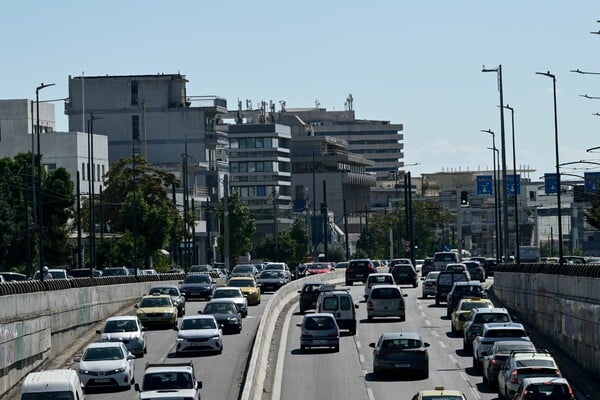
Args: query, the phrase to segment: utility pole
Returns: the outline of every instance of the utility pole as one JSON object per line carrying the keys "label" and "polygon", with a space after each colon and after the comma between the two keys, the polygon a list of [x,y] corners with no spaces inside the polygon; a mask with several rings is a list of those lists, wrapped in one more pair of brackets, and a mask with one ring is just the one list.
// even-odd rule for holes
{"label": "utility pole", "polygon": [[346,205],[346,201],[347,200],[343,199],[343,204],[344,222],[345,242],[345,247],[346,257],[347,261],[350,257],[349,246],[349,241],[348,222],[348,218]]}
{"label": "utility pole", "polygon": [[327,181],[323,180],[323,201],[321,211],[322,216],[323,220],[323,235],[324,249],[325,261],[329,260],[328,253],[328,214],[326,193],[326,182]]}
{"label": "utility pole", "polygon": [[228,175],[224,175],[224,228],[223,226],[224,234],[224,262],[226,270],[230,270],[230,251],[229,234],[230,236],[229,227],[229,211],[228,206],[229,188]]}

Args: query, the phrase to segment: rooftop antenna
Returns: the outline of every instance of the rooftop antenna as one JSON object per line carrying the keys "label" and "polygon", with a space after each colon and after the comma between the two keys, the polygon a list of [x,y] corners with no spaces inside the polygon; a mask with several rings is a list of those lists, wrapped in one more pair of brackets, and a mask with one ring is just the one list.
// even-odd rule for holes
{"label": "rooftop antenna", "polygon": [[347,111],[353,111],[353,97],[351,93],[350,93],[347,98],[345,104],[347,108]]}
{"label": "rooftop antenna", "polygon": [[315,108],[320,108],[320,103],[318,99],[315,99]]}

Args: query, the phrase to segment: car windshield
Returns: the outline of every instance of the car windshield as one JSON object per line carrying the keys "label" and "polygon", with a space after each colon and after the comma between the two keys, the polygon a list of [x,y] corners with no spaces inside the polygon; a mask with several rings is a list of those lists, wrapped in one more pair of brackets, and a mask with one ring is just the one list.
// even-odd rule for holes
{"label": "car windshield", "polygon": [[234,314],[238,313],[236,305],[232,303],[208,303],[204,309],[204,313],[209,314]]}
{"label": "car windshield", "polygon": [[119,360],[124,358],[123,352],[120,347],[113,346],[115,347],[98,347],[88,348],[85,352],[82,358],[82,361],[91,361],[114,360]]}
{"label": "car windshield", "polygon": [[422,344],[420,340],[412,339],[399,338],[397,339],[392,339],[384,340],[381,345],[381,349],[394,350],[398,350],[411,349],[420,348]]}
{"label": "car windshield", "polygon": [[308,269],[315,269],[319,270],[324,269],[329,269],[329,265],[327,264],[312,264],[307,266]]}
{"label": "car windshield", "polygon": [[173,389],[193,389],[194,387],[192,376],[186,372],[172,372],[153,373],[148,373],[144,375],[143,386],[143,391],[153,391]]}
{"label": "car windshield", "polygon": [[108,268],[110,269],[105,269],[103,272],[103,276],[110,276],[123,275],[127,275],[128,273],[125,269],[119,268],[113,268],[115,269]]}
{"label": "car windshield", "polygon": [[532,344],[525,344],[521,345],[499,345],[496,350],[496,354],[500,354],[509,355],[513,352],[516,351],[516,352],[523,351],[531,351],[535,350],[535,346]]}
{"label": "car windshield", "polygon": [[211,278],[207,275],[189,275],[184,281],[184,283],[209,283],[211,282]]}
{"label": "car windshield", "polygon": [[211,318],[193,318],[189,319],[184,319],[181,324],[181,330],[187,330],[208,329],[215,329],[216,327],[215,321]]}
{"label": "car windshield", "polygon": [[164,297],[154,298],[149,297],[141,300],[140,306],[142,308],[165,307],[171,307],[172,305],[169,298]]}
{"label": "car windshield", "polygon": [[159,288],[151,288],[149,292],[149,294],[161,294],[173,296],[179,296],[179,291],[175,288],[166,288],[163,287]]}
{"label": "car windshield", "polygon": [[137,323],[133,320],[110,320],[107,321],[104,329],[104,333],[132,332],[138,331]]}
{"label": "car windshield", "polygon": [[214,298],[228,298],[239,297],[243,297],[243,294],[238,290],[240,289],[219,289],[214,292],[213,297]]}
{"label": "car windshield", "polygon": [[283,277],[283,272],[281,271],[266,270],[261,273],[260,278],[265,279],[276,279],[282,277]]}
{"label": "car windshield", "polygon": [[491,307],[490,303],[486,302],[479,302],[472,301],[468,302],[463,302],[461,305],[460,310],[463,311],[467,311],[471,310],[475,308],[483,308],[488,307],[486,308],[491,308]]}
{"label": "car windshield", "polygon": [[243,273],[254,272],[255,267],[251,265],[247,265],[249,266],[237,266],[233,269],[233,273]]}
{"label": "car windshield", "polygon": [[305,321],[304,325],[307,330],[328,330],[334,328],[334,322],[333,318],[329,317],[307,317]]}
{"label": "car windshield", "polygon": [[255,286],[255,284],[254,280],[250,279],[237,279],[229,281],[228,286],[237,287],[251,287]]}
{"label": "car windshield", "polygon": [[23,393],[19,400],[74,400],[73,394],[69,391],[45,391],[42,393]]}

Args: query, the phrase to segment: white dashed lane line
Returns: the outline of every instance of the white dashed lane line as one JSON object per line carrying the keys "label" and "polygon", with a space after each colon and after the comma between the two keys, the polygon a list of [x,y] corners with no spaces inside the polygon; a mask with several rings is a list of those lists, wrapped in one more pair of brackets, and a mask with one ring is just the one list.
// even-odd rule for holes
{"label": "white dashed lane line", "polygon": [[367,392],[369,399],[370,400],[375,400],[375,398],[373,392],[371,388],[367,388]]}

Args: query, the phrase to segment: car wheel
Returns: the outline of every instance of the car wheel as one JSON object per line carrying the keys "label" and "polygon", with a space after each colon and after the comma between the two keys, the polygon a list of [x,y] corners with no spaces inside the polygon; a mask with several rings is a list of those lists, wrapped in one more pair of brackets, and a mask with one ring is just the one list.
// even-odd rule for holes
{"label": "car wheel", "polygon": [[485,371],[482,375],[482,383],[488,386],[489,386],[489,382],[487,377],[485,373]]}
{"label": "car wheel", "polygon": [[339,345],[340,344],[334,346],[334,352],[339,352],[340,348],[339,349]]}
{"label": "car wheel", "polygon": [[503,400],[501,399],[505,399],[505,397],[503,393],[501,391],[499,387],[498,388],[498,399]]}
{"label": "car wheel", "polygon": [[428,370],[424,370],[422,374],[422,378],[424,379],[428,379],[429,377],[429,370],[427,369]]}
{"label": "car wheel", "polygon": [[440,302],[439,299],[436,298],[435,303],[436,306],[439,306]]}
{"label": "car wheel", "polygon": [[368,314],[367,318],[370,322],[371,321],[373,320],[373,316],[369,316]]}
{"label": "car wheel", "polygon": [[478,362],[475,356],[473,356],[472,359],[472,366],[477,372],[478,368],[477,368],[478,366]]}
{"label": "car wheel", "polygon": [[454,324],[451,324],[451,331],[453,335],[456,335],[457,331],[455,328]]}
{"label": "car wheel", "polygon": [[348,286],[352,286],[353,283],[350,281],[345,281],[345,285]]}
{"label": "car wheel", "polygon": [[424,299],[428,297],[428,295],[424,293],[422,293],[422,298]]}
{"label": "car wheel", "polygon": [[413,288],[417,288],[418,287],[418,283],[416,282],[413,283]]}
{"label": "car wheel", "polygon": [[144,345],[143,354],[147,354],[147,347],[145,346]]}
{"label": "car wheel", "polygon": [[303,345],[301,345],[300,348],[301,352],[306,352],[307,348],[307,346]]}
{"label": "car wheel", "polygon": [[381,370],[379,368],[373,367],[373,375],[377,376],[376,377],[381,375]]}

